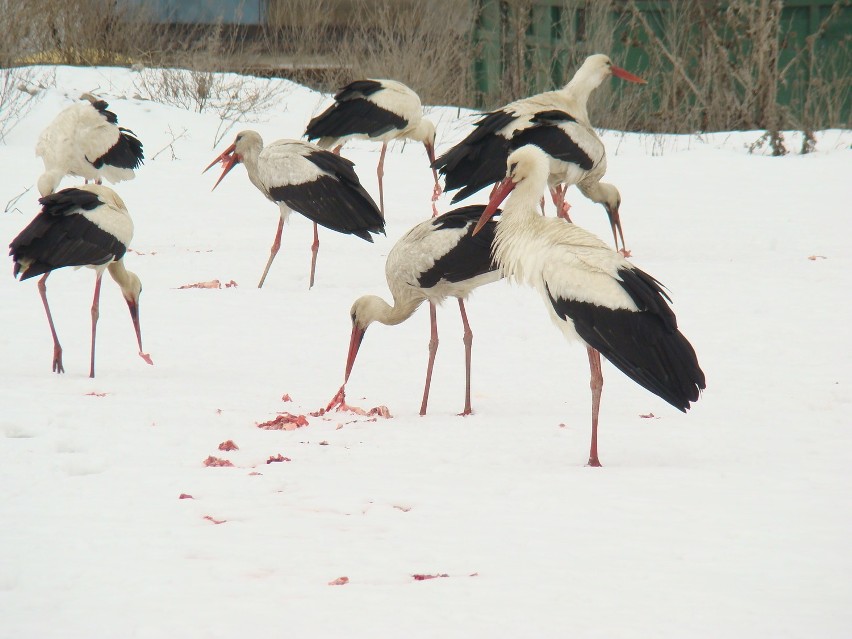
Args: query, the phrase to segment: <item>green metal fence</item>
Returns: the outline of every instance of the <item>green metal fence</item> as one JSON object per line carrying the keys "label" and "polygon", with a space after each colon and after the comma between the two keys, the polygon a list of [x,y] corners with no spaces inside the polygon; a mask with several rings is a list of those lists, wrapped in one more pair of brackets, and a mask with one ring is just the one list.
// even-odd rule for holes
{"label": "green metal fence", "polygon": [[[591,33],[586,33],[586,19],[594,8],[594,1],[570,0],[479,0],[474,36],[477,54],[473,65],[478,106],[491,107],[508,99],[561,86],[570,78],[576,64],[576,48],[587,48]],[[777,101],[785,106],[799,100],[813,68],[800,53],[808,47],[808,37],[815,33],[814,49],[820,59],[830,55],[834,60],[841,58],[850,69],[850,43],[852,39],[852,2],[844,0],[784,0],[781,16],[781,47],[778,58],[778,67],[788,69],[778,89]],[[612,47],[606,52],[621,66],[641,75],[649,73],[648,35],[635,28],[636,20],[631,18],[635,5],[655,35],[663,35],[673,3],[662,0],[640,0],[633,3],[623,2],[609,3],[608,18]],[[851,108],[847,81],[842,101],[847,114]],[[708,6],[720,7],[719,1],[695,0]]]}

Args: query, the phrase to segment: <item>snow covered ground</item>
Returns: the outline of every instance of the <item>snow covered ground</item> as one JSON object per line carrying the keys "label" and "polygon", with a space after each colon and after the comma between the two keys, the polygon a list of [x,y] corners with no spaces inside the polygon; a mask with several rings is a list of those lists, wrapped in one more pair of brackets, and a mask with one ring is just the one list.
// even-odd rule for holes
{"label": "snow covered ground", "polygon": [[[32,151],[40,129],[83,91],[96,91],[143,141],[148,159],[136,180],[116,186],[135,220],[136,234],[125,263],[144,281],[141,309],[143,343],[156,365],[140,360],[124,300],[108,276],[103,280],[96,380],[87,378],[92,272],[66,269],[50,276],[48,290],[68,372],[52,374],[50,336],[35,283],[0,277],[0,638],[307,637],[769,637],[848,638],[852,624],[852,462],[852,290],[849,211],[852,131],[822,131],[816,153],[775,158],[746,152],[760,132],[722,133],[697,137],[606,134],[610,180],[623,194],[622,219],[634,262],[670,287],[681,328],[697,350],[709,388],[685,416],[605,364],[599,469],[587,468],[590,411],[585,350],[562,340],[534,292],[501,282],[476,291],[468,306],[473,331],[473,416],[463,418],[463,351],[457,306],[450,302],[438,311],[440,343],[428,416],[418,417],[428,342],[428,313],[424,308],[401,327],[370,327],[347,389],[350,404],[389,407],[391,420],[344,413],[314,416],[341,384],[354,298],[369,292],[387,297],[383,263],[396,238],[430,214],[431,173],[421,144],[393,145],[385,166],[387,234],[372,244],[322,230],[316,287],[307,290],[312,225],[294,214],[263,290],[256,288],[274,233],[278,213],[237,168],[211,193],[218,171],[200,172],[244,128],[255,128],[268,140],[300,136],[309,118],[328,104],[328,97],[288,84],[277,107],[212,148],[219,119],[134,97],[134,71],[57,68],[56,83],[0,146],[2,205],[34,184],[43,167]],[[34,187],[0,215],[0,235],[7,244],[39,210]],[[435,108],[439,152],[460,138],[471,118],[454,108]],[[366,187],[376,197],[377,146],[361,142],[345,148]],[[574,221],[610,240],[604,212],[571,190]],[[308,417],[308,425],[294,430],[264,430],[257,426],[284,411]],[[179,288],[218,278],[221,289]],[[233,467],[205,467],[208,456],[229,460]],[[218,450],[229,439],[239,450]]]}

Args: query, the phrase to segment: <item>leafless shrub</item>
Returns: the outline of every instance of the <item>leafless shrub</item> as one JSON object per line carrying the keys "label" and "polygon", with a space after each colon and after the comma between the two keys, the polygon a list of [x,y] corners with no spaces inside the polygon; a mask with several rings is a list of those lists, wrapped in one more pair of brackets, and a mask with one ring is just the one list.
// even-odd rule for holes
{"label": "leafless shrub", "polygon": [[279,104],[284,89],[281,81],[265,80],[234,74],[228,74],[196,69],[142,69],[134,82],[135,89],[147,99],[191,111],[216,113],[221,121],[214,136],[213,147],[217,145],[225,135],[239,123],[256,121],[260,114]]}
{"label": "leafless shrub", "polygon": [[169,142],[163,147],[151,156],[151,160],[154,161],[159,156],[167,150],[170,152],[171,160],[178,160],[174,147],[175,142],[184,138],[188,135],[188,130],[185,126],[180,133],[175,133],[170,125],[168,127],[168,132],[171,138]]}
{"label": "leafless shrub", "polygon": [[52,73],[44,72],[31,68],[25,67],[23,68],[0,69],[0,142],[4,141],[6,136],[28,112],[39,98],[42,90],[48,84],[52,84]]}
{"label": "leafless shrub", "polygon": [[473,57],[472,33],[474,13],[469,3],[452,0],[354,0],[346,4],[328,0],[270,0],[270,23],[266,34],[268,51],[278,51],[285,62],[283,72],[287,74],[287,67],[295,67],[289,74],[293,79],[323,90],[332,90],[357,78],[369,77],[392,78],[408,84],[429,104],[463,104],[468,102],[472,87],[471,61]]}

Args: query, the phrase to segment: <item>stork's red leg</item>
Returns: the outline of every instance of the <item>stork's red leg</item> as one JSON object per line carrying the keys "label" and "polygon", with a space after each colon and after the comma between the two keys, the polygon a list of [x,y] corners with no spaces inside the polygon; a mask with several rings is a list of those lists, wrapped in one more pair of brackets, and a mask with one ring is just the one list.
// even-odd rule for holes
{"label": "stork's red leg", "polygon": [[597,467],[601,466],[598,456],[597,447],[597,438],[598,420],[603,381],[601,366],[600,352],[588,346],[587,350],[590,366],[590,385],[592,396],[592,430],[590,452],[588,466]]}
{"label": "stork's red leg", "polygon": [[386,142],[382,144],[382,148],[380,156],[380,160],[377,169],[377,173],[379,190],[380,200],[380,211],[384,219],[383,180],[383,176],[384,174],[383,167],[387,146]]}
{"label": "stork's red leg", "polygon": [[429,344],[429,357],[427,367],[427,371],[423,397],[420,410],[420,415],[425,415],[427,407],[429,393],[434,362],[439,342],[438,337],[436,319],[436,307],[430,300],[430,314],[431,334]]}
{"label": "stork's red leg", "polygon": [[38,288],[45,309],[54,343],[54,352],[52,366],[53,372],[60,373],[64,373],[64,368],[62,362],[62,349],[58,339],[48,302],[46,292],[46,280],[51,272],[48,271],[38,282]]}
{"label": "stork's red leg", "polygon": [[[96,327],[99,316],[99,300],[102,275],[102,271],[97,271],[96,280],[91,311],[92,324],[91,337],[90,379],[95,377],[95,354],[96,332]],[[141,351],[141,343],[140,345],[140,353]]]}
{"label": "stork's red leg", "polygon": [[463,342],[465,346],[465,363],[466,367],[465,390],[465,406],[461,415],[467,415],[472,414],[470,391],[471,385],[471,355],[473,335],[468,320],[463,300],[459,298],[459,306],[464,328]]}
{"label": "stork's red leg", "polygon": [[318,235],[318,227],[317,223],[313,223],[314,231],[314,240],[311,246],[312,254],[311,266],[309,284],[309,290],[314,285],[315,273],[318,249],[320,245]]}
{"label": "stork's red leg", "polygon": [[566,200],[567,186],[561,184],[551,189],[551,194],[553,202],[557,209],[557,216],[571,222],[568,212],[570,205]]}
{"label": "stork's red leg", "polygon": [[270,250],[270,256],[258,285],[258,289],[262,287],[271,265],[276,255],[280,248],[282,234],[284,221],[284,217],[280,217],[275,238]]}

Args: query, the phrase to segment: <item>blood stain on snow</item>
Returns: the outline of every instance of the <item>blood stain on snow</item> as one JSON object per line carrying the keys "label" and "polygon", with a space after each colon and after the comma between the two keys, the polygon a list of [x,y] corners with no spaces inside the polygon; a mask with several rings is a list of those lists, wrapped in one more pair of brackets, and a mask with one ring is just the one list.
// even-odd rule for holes
{"label": "blood stain on snow", "polygon": [[203,519],[211,522],[216,525],[222,524],[227,522],[227,520],[220,520],[216,519],[211,516],[207,515],[206,514],[203,518]]}
{"label": "blood stain on snow", "polygon": [[349,578],[345,576],[341,576],[329,582],[328,581],[328,585],[338,586],[339,585],[344,585],[349,583]]}
{"label": "blood stain on snow", "polygon": [[267,459],[266,464],[269,464],[277,462],[288,462],[293,461],[288,457],[283,456],[279,452],[279,454],[275,456],[271,456]]}
{"label": "blood stain on snow", "polygon": [[450,576],[444,572],[439,574],[412,574],[413,579],[417,581],[421,581],[433,579],[438,578],[446,578]]}
{"label": "blood stain on snow", "polygon": [[226,459],[215,457],[211,455],[206,458],[203,463],[205,467],[232,467],[235,465],[233,463]]}
{"label": "blood stain on snow", "polygon": [[219,444],[218,450],[223,451],[230,451],[239,450],[238,446],[231,440],[227,440]]}
{"label": "blood stain on snow", "polygon": [[265,422],[257,424],[257,427],[266,430],[292,430],[309,425],[307,418],[303,415],[296,415],[286,412],[280,412],[275,419]]}
{"label": "blood stain on snow", "polygon": [[178,287],[179,290],[186,289],[191,289],[195,288],[202,289],[221,289],[223,284],[217,279],[204,282],[200,282],[192,284],[183,285]]}
{"label": "blood stain on snow", "polygon": [[195,498],[191,495],[186,493],[181,493],[179,496],[179,500],[188,499],[193,499]]}

